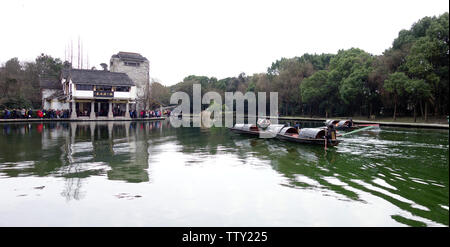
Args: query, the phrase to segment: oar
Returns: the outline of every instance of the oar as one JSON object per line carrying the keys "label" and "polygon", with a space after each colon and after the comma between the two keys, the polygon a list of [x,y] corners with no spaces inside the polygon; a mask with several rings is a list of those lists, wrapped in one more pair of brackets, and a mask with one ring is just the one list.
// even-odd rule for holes
{"label": "oar", "polygon": [[349,132],[339,135],[339,136],[343,136],[355,133],[357,132],[367,130],[375,127],[377,126],[369,126],[359,129]]}
{"label": "oar", "polygon": [[365,127],[366,126],[370,126],[379,127],[379,124],[358,124],[357,126]]}

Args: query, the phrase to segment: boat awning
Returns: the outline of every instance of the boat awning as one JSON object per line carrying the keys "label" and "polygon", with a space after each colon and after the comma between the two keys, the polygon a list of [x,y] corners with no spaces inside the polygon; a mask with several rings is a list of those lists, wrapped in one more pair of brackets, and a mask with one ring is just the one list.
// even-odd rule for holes
{"label": "boat awning", "polygon": [[284,129],[284,125],[280,124],[272,124],[268,126],[265,130],[266,131],[268,131],[276,134],[280,132],[282,129],[283,127]]}
{"label": "boat awning", "polygon": [[326,120],[325,123],[327,125],[331,124],[335,125],[341,121],[338,120]]}
{"label": "boat awning", "polygon": [[298,132],[299,131],[295,128],[293,127],[285,127],[281,129],[279,133],[279,134],[283,135],[288,134],[297,134]]}
{"label": "boat awning", "polygon": [[249,131],[259,131],[258,127],[254,124],[236,124],[234,127],[235,129]]}
{"label": "boat awning", "polygon": [[304,128],[299,130],[299,138],[320,139],[323,138],[325,135],[325,131],[324,129],[316,128]]}
{"label": "boat awning", "polygon": [[337,127],[343,127],[348,126],[349,122],[349,120],[341,120],[343,121],[339,121]]}

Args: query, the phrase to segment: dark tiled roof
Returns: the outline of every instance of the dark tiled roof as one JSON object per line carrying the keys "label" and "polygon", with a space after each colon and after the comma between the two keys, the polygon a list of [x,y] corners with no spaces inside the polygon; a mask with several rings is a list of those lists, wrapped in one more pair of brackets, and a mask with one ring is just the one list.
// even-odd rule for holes
{"label": "dark tiled roof", "polygon": [[59,90],[57,91],[51,95],[45,98],[47,100],[51,100],[55,98],[60,99],[66,98],[63,96],[65,96],[63,90]]}
{"label": "dark tiled roof", "polygon": [[134,86],[135,84],[128,76],[127,74],[123,73],[113,72],[101,70],[90,70],[72,69],[69,71],[63,71],[63,78],[71,77],[73,83],[78,84],[101,85],[124,86]]}
{"label": "dark tiled roof", "polygon": [[62,89],[62,85],[60,81],[57,77],[44,77],[39,79],[40,84],[40,88],[43,89]]}
{"label": "dark tiled roof", "polygon": [[148,59],[142,56],[142,55],[138,53],[126,52],[120,52],[112,56],[114,58],[120,58],[121,60],[130,61],[143,62],[147,60]]}

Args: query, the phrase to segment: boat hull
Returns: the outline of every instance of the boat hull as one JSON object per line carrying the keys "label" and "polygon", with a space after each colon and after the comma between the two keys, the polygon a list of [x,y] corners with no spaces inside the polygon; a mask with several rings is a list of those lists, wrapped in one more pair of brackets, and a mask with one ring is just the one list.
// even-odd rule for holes
{"label": "boat hull", "polygon": [[231,131],[235,133],[248,135],[255,136],[259,136],[260,134],[260,132],[258,131],[251,131],[239,129],[234,128],[230,128]]}
{"label": "boat hull", "polygon": [[[281,140],[299,143],[307,144],[320,145],[324,146],[325,144],[325,140],[323,139],[319,139],[301,138],[295,137],[287,135],[282,135],[278,134],[277,137],[277,138]],[[336,139],[329,142],[328,141],[327,146],[336,146],[342,141]]]}
{"label": "boat hull", "polygon": [[[316,145],[320,145],[324,146],[325,144],[325,140],[323,139],[318,139],[302,138],[294,137],[289,135],[285,135],[277,134],[276,138],[283,141],[287,141],[292,142],[305,144]],[[253,136],[259,136],[261,132],[255,131],[251,131],[238,129],[234,128],[230,128],[231,131],[235,133]],[[340,140],[334,139],[336,140],[331,140],[331,144],[329,141],[326,146],[336,146],[342,141]]]}
{"label": "boat hull", "polygon": [[334,127],[338,130],[349,131],[351,131],[363,128],[370,126],[379,127],[379,124],[366,124],[362,125],[354,125],[351,127],[344,126],[338,127],[339,126]]}

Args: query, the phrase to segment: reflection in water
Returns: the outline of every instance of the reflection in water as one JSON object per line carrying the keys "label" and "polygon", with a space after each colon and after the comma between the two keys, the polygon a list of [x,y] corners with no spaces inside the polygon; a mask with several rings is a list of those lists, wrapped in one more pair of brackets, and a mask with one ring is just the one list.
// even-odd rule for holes
{"label": "reflection in water", "polygon": [[[0,171],[5,177],[30,176],[53,176],[66,178],[66,187],[61,194],[69,200],[73,199],[80,200],[83,196],[81,190],[83,179],[92,176],[106,175],[111,180],[119,180],[137,183],[150,181],[147,171],[148,165],[148,143],[146,139],[147,133],[162,127],[161,122],[138,123],[134,122],[106,122],[102,123],[88,122],[56,122],[48,124],[2,125],[3,133],[0,145],[2,149]],[[22,160],[24,156],[33,161],[3,162],[9,160]]]}
{"label": "reflection in water", "polygon": [[[314,218],[323,213],[317,210],[327,211],[334,207],[339,208],[342,215],[348,215],[345,220],[335,215],[328,223],[336,221],[338,225],[378,225],[403,225],[422,226],[449,225],[448,168],[448,131],[388,128],[363,132],[345,137],[342,144],[325,152],[322,147],[300,145],[274,140],[251,138],[230,133],[226,128],[172,128],[169,121],[144,122],[61,122],[41,124],[5,124],[0,126],[3,130],[0,136],[0,184],[2,179],[26,177],[54,177],[64,179],[64,186],[59,193],[68,200],[86,200],[90,193],[106,191],[108,189],[87,189],[87,184],[95,178],[107,178],[110,182],[119,181],[142,186],[151,185],[162,190],[148,197],[148,203],[159,198],[164,202],[172,192],[176,195],[175,205],[180,204],[170,215],[176,215],[192,205],[195,210],[199,210],[195,203],[208,204],[201,195],[203,188],[212,187],[224,193],[232,192],[230,212],[224,216],[218,213],[225,210],[217,209],[215,213],[224,218],[234,216],[251,221],[248,217],[238,216],[240,211],[252,214],[255,210],[253,206],[232,201],[252,196],[262,187],[268,196],[256,199],[263,205],[271,205],[273,196],[288,189],[289,197],[280,198],[287,203],[284,210],[275,211],[265,210],[265,214],[287,212],[275,219],[285,219],[276,224],[310,225],[315,224]],[[321,209],[309,208],[301,203],[313,194]],[[288,219],[298,217],[311,219],[308,224]],[[236,180],[241,174],[230,174],[230,170],[249,175],[243,180]],[[162,217],[159,211],[162,206],[156,207],[155,214]],[[357,220],[357,216],[365,219],[367,223]],[[266,174],[264,179],[257,180],[261,174]],[[145,200],[146,196],[136,195],[141,200]],[[183,216],[174,217],[182,222]],[[276,173],[266,173],[268,168]],[[191,220],[187,211],[185,217]],[[327,226],[327,222],[317,224]],[[187,174],[176,175],[181,171]],[[315,203],[308,201],[307,205]]]}
{"label": "reflection in water", "polygon": [[[393,135],[396,131],[388,128],[378,133],[369,132],[348,138],[335,150],[324,155],[321,150],[308,147],[295,147],[295,152],[288,152],[273,158],[280,162],[279,170],[289,178],[289,186],[311,189],[327,194],[333,191],[339,200],[354,200],[364,202],[363,195],[367,193],[382,198],[401,209],[398,214],[391,217],[401,223],[412,225],[448,225],[448,210],[441,205],[448,205],[448,138],[445,138],[445,132],[430,132],[414,138],[411,137],[412,131],[408,131],[403,136]],[[279,143],[277,149],[288,146],[284,143]],[[440,136],[436,139],[428,139],[430,135]]]}

